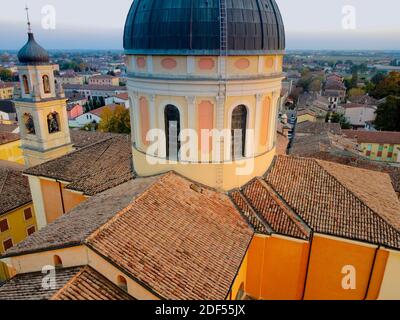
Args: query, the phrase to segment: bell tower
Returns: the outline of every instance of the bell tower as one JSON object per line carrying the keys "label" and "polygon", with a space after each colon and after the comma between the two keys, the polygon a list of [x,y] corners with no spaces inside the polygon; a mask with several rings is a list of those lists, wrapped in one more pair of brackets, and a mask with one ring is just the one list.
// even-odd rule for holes
{"label": "bell tower", "polygon": [[21,96],[14,100],[15,105],[20,128],[22,146],[26,167],[34,166],[61,156],[72,151],[72,146],[70,137],[66,107],[66,99],[61,86],[56,88],[54,75],[55,67],[50,62],[48,53],[35,41],[30,25],[28,15],[28,40],[24,47],[19,51],[18,56],[19,63],[18,68],[19,77],[21,88]]}

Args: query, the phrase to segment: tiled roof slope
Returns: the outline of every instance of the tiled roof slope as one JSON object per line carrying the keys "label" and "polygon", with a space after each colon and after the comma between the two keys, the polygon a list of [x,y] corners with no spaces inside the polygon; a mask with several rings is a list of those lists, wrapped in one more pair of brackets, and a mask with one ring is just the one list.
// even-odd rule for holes
{"label": "tiled roof slope", "polygon": [[[340,165],[331,165],[318,160],[283,156],[278,156],[271,170],[265,175],[265,180],[300,217],[315,232],[382,245],[393,248],[400,248],[400,231],[396,230],[400,217],[394,213],[393,208],[400,205],[399,201],[395,199],[394,192],[389,179],[381,177],[379,181],[379,187],[371,186],[376,182],[372,179],[366,184],[363,175],[371,176],[370,172],[362,172],[358,169]],[[391,201],[386,205],[380,205],[379,201]],[[352,183],[350,179],[362,179]],[[367,200],[371,194],[375,196]],[[364,186],[360,186],[364,182]]]}
{"label": "tiled roof slope", "polygon": [[90,267],[76,267],[56,270],[56,280],[54,289],[43,288],[42,283],[44,274],[39,272],[23,274],[19,274],[0,287],[0,301],[3,300],[133,300],[133,298]]}
{"label": "tiled roof slope", "polygon": [[206,189],[195,191],[190,182],[174,173],[168,173],[152,186],[106,225],[88,239],[87,245],[130,275],[143,285],[151,289],[153,293],[165,299],[217,299],[225,299],[236,276],[253,235],[252,230],[226,195]]}
{"label": "tiled roof slope", "polygon": [[74,130],[70,130],[70,132],[71,140],[75,148],[80,149],[88,146],[108,139],[114,137],[118,136],[118,134],[95,131]]}
{"label": "tiled roof slope", "polygon": [[120,211],[129,205],[135,198],[138,195],[148,188],[157,178],[153,177],[144,179],[140,178],[133,180],[90,198],[76,207],[66,215],[64,215],[15,246],[9,249],[4,256],[13,256],[26,254],[39,251],[51,250],[57,248],[74,246],[82,244],[87,237],[117,214]]}
{"label": "tiled roof slope", "polygon": [[24,173],[34,176],[40,176],[55,179],[71,183],[66,188],[72,190],[81,192],[88,196],[92,196],[128,181],[134,178],[130,140],[129,136],[125,135],[116,136],[71,153],[64,156],[28,169]]}
{"label": "tiled roof slope", "polygon": [[22,175],[22,171],[8,167],[9,168],[0,167],[0,215],[27,204],[32,201],[28,180],[25,176]]}
{"label": "tiled roof slope", "polygon": [[327,132],[329,132],[333,134],[340,135],[342,132],[342,130],[339,123],[328,123],[318,122],[304,121],[306,122],[299,123],[296,127],[296,133],[305,134],[319,134]]}
{"label": "tiled roof slope", "polygon": [[400,144],[400,132],[380,131],[372,131],[352,130],[343,130],[343,134],[349,138],[353,138],[357,140],[358,143],[369,143],[390,144]]}
{"label": "tiled roof slope", "polygon": [[[232,199],[242,212],[246,213],[250,210],[249,205],[263,222],[266,223],[271,231],[270,234],[275,233],[286,235],[292,237],[306,240],[310,237],[310,232],[309,228],[302,224],[298,217],[287,207],[263,180],[259,178],[255,179],[245,186],[239,191],[234,191],[231,195]],[[248,221],[254,226],[255,219]],[[258,227],[254,229],[258,232]]]}
{"label": "tiled roof slope", "polygon": [[19,274],[0,287],[0,300],[48,300],[62,288],[83,268],[81,267],[56,270],[56,285],[54,289],[42,288],[43,275],[44,276],[42,272],[29,273],[25,274]]}
{"label": "tiled roof slope", "polygon": [[51,298],[51,300],[81,300],[87,301],[93,300],[97,301],[104,300],[110,301],[115,300],[135,300],[131,296],[89,266],[86,266],[68,283]]}
{"label": "tiled roof slope", "polygon": [[0,145],[1,145],[13,142],[20,140],[20,135],[15,133],[7,132],[0,132]]}

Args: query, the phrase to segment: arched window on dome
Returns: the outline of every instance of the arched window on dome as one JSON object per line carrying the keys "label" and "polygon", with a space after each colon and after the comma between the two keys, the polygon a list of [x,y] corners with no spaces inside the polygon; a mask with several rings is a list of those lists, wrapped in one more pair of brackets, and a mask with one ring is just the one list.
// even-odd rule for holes
{"label": "arched window on dome", "polygon": [[44,75],[42,78],[43,84],[44,93],[47,94],[51,93],[50,82],[49,77],[48,75]]}
{"label": "arched window on dome", "polygon": [[26,132],[29,134],[35,135],[36,134],[35,129],[34,121],[32,115],[27,113],[26,112],[23,116],[23,122],[25,125]]}
{"label": "arched window on dome", "polygon": [[247,118],[247,114],[248,114],[246,106],[242,105],[238,105],[234,110],[233,109],[231,126],[232,148],[231,152],[232,156],[232,160],[240,159],[245,157],[246,153],[246,140]]}
{"label": "arched window on dome", "polygon": [[119,288],[126,292],[128,292],[128,287],[126,278],[120,275],[118,275],[117,280],[117,284]]}
{"label": "arched window on dome", "polygon": [[181,145],[180,138],[181,123],[180,122],[180,113],[177,107],[172,105],[166,105],[164,113],[165,121],[166,143],[166,151],[167,159],[174,160],[178,160],[178,157]]}
{"label": "arched window on dome", "polygon": [[55,133],[60,131],[60,123],[59,114],[56,112],[51,112],[47,117],[48,131],[50,134]]}
{"label": "arched window on dome", "polygon": [[30,94],[30,92],[28,78],[26,75],[23,75],[22,78],[23,86],[25,94]]}

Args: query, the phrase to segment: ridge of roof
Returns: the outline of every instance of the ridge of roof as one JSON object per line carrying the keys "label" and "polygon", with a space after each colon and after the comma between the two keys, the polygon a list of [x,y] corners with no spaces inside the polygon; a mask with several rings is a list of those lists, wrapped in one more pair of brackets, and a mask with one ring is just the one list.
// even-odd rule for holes
{"label": "ridge of roof", "polygon": [[[392,224],[392,223],[388,221],[380,214],[373,208],[361,197],[357,194],[348,186],[329,171],[322,165],[320,164],[325,162],[327,161],[316,159],[311,159],[314,161],[329,175],[334,179],[341,185],[346,189],[356,198],[364,205],[373,212],[376,217],[380,219],[385,223],[391,228],[394,229],[400,236],[400,229],[399,229]],[[372,171],[365,169],[357,168],[341,164],[332,163],[333,165],[338,166],[342,166],[354,171],[361,170],[368,171]],[[390,176],[386,173],[380,172],[373,172],[376,174],[387,175],[388,177]],[[399,217],[400,219],[400,214]]]}
{"label": "ridge of roof", "polygon": [[307,224],[287,203],[273,188],[270,184],[269,184],[263,179],[258,178],[258,181],[269,191],[271,195],[278,204],[285,209],[285,211],[286,215],[290,218],[303,233],[308,239],[313,230]]}

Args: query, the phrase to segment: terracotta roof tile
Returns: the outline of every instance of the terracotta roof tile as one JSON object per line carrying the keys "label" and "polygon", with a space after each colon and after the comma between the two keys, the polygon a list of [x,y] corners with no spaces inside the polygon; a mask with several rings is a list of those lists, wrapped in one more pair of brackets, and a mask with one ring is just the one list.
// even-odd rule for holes
{"label": "terracotta roof tile", "polygon": [[80,271],[83,267],[75,267],[56,271],[56,285],[54,289],[42,288],[43,274],[42,272],[19,274],[0,287],[0,300],[48,300],[62,288],[64,287],[66,283]]}
{"label": "terracotta roof tile", "polygon": [[34,252],[51,250],[62,247],[69,247],[79,245],[96,230],[106,223],[120,211],[126,207],[141,193],[159,178],[153,177],[151,178],[140,178],[133,180],[90,198],[76,207],[71,211],[35,233],[23,241],[7,251],[3,257],[23,255]]}
{"label": "terracotta roof tile", "polygon": [[87,245],[112,262],[155,293],[165,299],[225,299],[236,276],[254,233],[226,195],[206,189],[197,192],[191,188],[191,182],[173,173],[169,173],[152,186],[112,220],[89,238]]}
{"label": "terracotta roof tile", "polygon": [[[260,219],[266,223],[272,231],[272,233],[276,233],[305,240],[309,238],[310,234],[309,228],[303,224],[295,213],[287,206],[283,202],[275,192],[261,179],[255,179],[241,189],[241,195],[244,196],[248,203],[257,214]],[[232,196],[234,201],[242,211],[247,211],[249,210],[236,192]],[[254,224],[255,219],[249,223]]]}
{"label": "terracotta roof tile", "polygon": [[0,132],[0,145],[1,145],[13,142],[20,140],[20,135],[15,133],[7,132]]}
{"label": "terracotta roof tile", "polygon": [[97,301],[104,300],[110,301],[113,300],[135,300],[130,295],[111,282],[92,268],[88,266],[86,266],[52,297],[51,300],[73,300],[77,301],[82,300],[88,301],[93,300]]}
{"label": "terracotta roof tile", "polygon": [[22,171],[9,167],[5,168],[0,166],[0,215],[8,212],[31,202],[32,200],[30,191],[29,184],[27,177],[23,176]]}
{"label": "terracotta roof tile", "polygon": [[[265,177],[266,181],[282,198],[315,232],[382,245],[393,248],[400,248],[400,233],[396,229],[397,223],[391,219],[398,219],[391,210],[396,203],[394,197],[385,195],[386,192],[393,193],[389,179],[381,178],[380,191],[375,187],[370,187],[372,183],[365,185],[358,193],[353,189],[358,187],[361,182],[351,184],[348,180],[343,178],[347,175],[353,179],[364,179],[361,175],[370,175],[370,172],[361,172],[355,168],[338,165],[333,169],[333,165],[310,159],[280,156],[276,160],[274,165]],[[373,205],[372,201],[379,202],[383,199],[393,201],[389,207],[377,204]],[[375,194],[375,198],[369,200],[367,205],[364,195]],[[345,170],[346,172],[333,174],[333,170]],[[400,204],[397,199],[398,208]],[[363,193],[363,198],[359,193]]]}
{"label": "terracotta roof tile", "polygon": [[71,140],[74,146],[74,148],[80,149],[91,145],[111,138],[119,136],[118,134],[94,131],[74,130],[70,130],[70,132]]}
{"label": "terracotta roof tile", "polygon": [[44,289],[42,285],[43,277],[43,273],[39,272],[23,274],[19,274],[0,287],[0,300],[133,300],[133,298],[89,266],[84,267],[77,267],[61,269],[56,269],[55,289]]}
{"label": "terracotta roof tile", "polygon": [[342,130],[339,123],[330,123],[316,122],[306,121],[301,123],[297,124],[296,129],[296,133],[305,134],[319,134],[329,132],[333,134],[341,135]]}
{"label": "terracotta roof tile", "polygon": [[400,132],[378,131],[373,131],[351,130],[343,130],[343,134],[349,138],[355,139],[360,143],[368,143],[389,144],[400,144]]}
{"label": "terracotta roof tile", "polygon": [[70,183],[66,188],[83,193],[86,195],[91,196],[126,182],[134,178],[130,139],[128,135],[120,135],[94,144],[56,159],[28,169],[24,172],[28,175],[45,177],[59,180]]}

